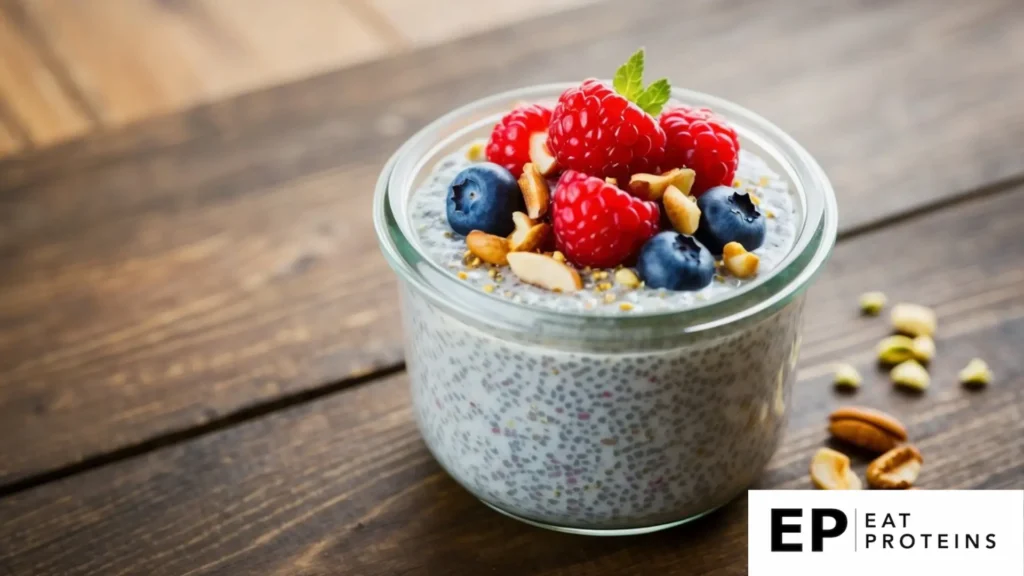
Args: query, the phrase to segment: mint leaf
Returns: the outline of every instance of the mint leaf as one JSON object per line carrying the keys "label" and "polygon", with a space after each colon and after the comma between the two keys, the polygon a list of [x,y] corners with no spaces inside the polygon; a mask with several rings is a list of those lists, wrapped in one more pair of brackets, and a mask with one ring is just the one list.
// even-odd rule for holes
{"label": "mint leaf", "polygon": [[652,116],[658,116],[670,97],[670,85],[667,79],[663,78],[652,83],[635,101],[638,107],[639,107]]}
{"label": "mint leaf", "polygon": [[636,102],[643,92],[644,49],[641,48],[629,58],[627,62],[617,70],[613,80],[613,86],[616,92],[632,102]]}

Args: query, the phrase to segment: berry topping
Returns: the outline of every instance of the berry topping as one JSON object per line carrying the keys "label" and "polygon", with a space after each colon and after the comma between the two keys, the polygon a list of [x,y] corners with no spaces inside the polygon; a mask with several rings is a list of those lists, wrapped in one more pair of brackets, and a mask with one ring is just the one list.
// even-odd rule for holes
{"label": "berry topping", "polygon": [[[531,136],[545,134],[550,123],[552,113],[549,108],[536,104],[518,106],[503,117],[493,129],[487,144],[486,153],[488,160],[503,166],[517,178],[522,173],[523,165],[531,161]],[[543,144],[543,138],[536,138],[532,144],[536,147]]]}
{"label": "berry topping", "polygon": [[746,193],[741,193],[728,186],[719,186],[710,189],[696,200],[701,213],[696,236],[715,256],[721,254],[725,245],[735,241],[748,251],[756,250],[764,243],[766,232],[766,224],[765,219]]}
{"label": "berry topping", "polygon": [[548,145],[562,167],[600,178],[612,177],[625,184],[633,173],[655,173],[662,160],[666,143],[665,134],[655,118],[669,98],[670,87],[666,79],[658,80],[644,90],[642,81],[643,69],[643,50],[634,54],[626,64],[617,71],[612,87],[596,79],[585,80],[580,86],[565,91],[560,97],[551,117]]}
{"label": "berry topping", "polygon": [[455,232],[465,236],[475,229],[496,236],[506,236],[514,230],[513,212],[523,210],[523,197],[516,180],[508,170],[494,163],[487,162],[469,166],[457,174],[449,186],[446,201],[448,223]]}
{"label": "berry topping", "polygon": [[666,111],[658,119],[667,139],[663,165],[668,168],[686,167],[696,171],[696,178],[691,193],[698,197],[713,186],[732,184],[739,160],[739,142],[737,134],[722,117],[705,108],[676,107]]}
{"label": "berry topping", "polygon": [[617,266],[634,256],[641,246],[658,231],[659,209],[656,203],[636,198],[599,178],[574,171],[567,171],[560,178],[554,194],[552,217],[557,249],[576,265],[606,268]]}
{"label": "berry topping", "polygon": [[637,269],[647,286],[654,288],[663,288],[671,290],[686,291],[698,290],[710,284],[715,272],[715,261],[709,250],[691,237],[667,230],[656,235],[643,246],[638,257]]}

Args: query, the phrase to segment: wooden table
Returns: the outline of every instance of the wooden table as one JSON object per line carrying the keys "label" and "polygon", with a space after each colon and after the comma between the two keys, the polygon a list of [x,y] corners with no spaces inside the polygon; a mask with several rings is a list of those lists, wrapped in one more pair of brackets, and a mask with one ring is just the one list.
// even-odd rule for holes
{"label": "wooden table", "polygon": [[[699,574],[743,574],[746,569],[745,498],[700,523],[652,536],[606,540],[547,533],[498,516],[460,489],[430,458],[411,420],[393,277],[378,253],[369,217],[372,185],[386,156],[417,128],[458,103],[518,85],[607,73],[638,45],[647,45],[652,73],[741,102],[773,119],[807,146],[832,177],[841,206],[840,243],[808,302],[800,371],[786,439],[759,484],[760,488],[806,488],[809,455],[826,443],[825,417],[836,406],[853,402],[883,408],[904,420],[927,461],[919,483],[926,488],[1023,488],[1024,484],[1024,38],[1024,4],[1017,0],[936,3],[931,0],[805,2],[794,0],[612,2],[224,101],[0,163],[0,574]],[[873,365],[873,344],[887,332],[886,321],[859,317],[855,298],[869,288],[936,308],[941,322],[931,390],[917,397],[896,391]],[[989,360],[997,379],[988,389],[973,393],[956,384],[956,371],[975,355]],[[839,396],[830,385],[832,363],[851,361],[867,375],[865,386],[853,397]],[[854,454],[860,474],[868,460]]]}

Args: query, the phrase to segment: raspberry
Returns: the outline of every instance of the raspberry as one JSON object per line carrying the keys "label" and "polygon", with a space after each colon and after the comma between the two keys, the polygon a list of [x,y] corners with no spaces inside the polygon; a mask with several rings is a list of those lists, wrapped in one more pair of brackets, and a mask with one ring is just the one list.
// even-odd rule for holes
{"label": "raspberry", "polygon": [[643,109],[598,80],[590,79],[578,87],[569,89],[562,94],[552,114],[548,145],[562,167],[601,178],[612,177],[621,182],[627,182],[632,174],[642,172],[654,172],[662,160],[667,138],[656,120]]}
{"label": "raspberry", "polygon": [[534,133],[548,131],[552,112],[549,108],[535,104],[518,106],[503,117],[493,129],[487,144],[486,153],[488,160],[502,166],[508,170],[517,178],[521,175],[523,165],[531,161],[529,153],[530,137]]}
{"label": "raspberry", "polygon": [[559,180],[554,195],[552,214],[553,227],[557,248],[575,265],[608,268],[624,263],[636,254],[646,241],[658,232],[659,209],[656,203],[636,198],[599,178],[574,171],[566,171]]}
{"label": "raspberry", "polygon": [[685,167],[695,170],[696,176],[691,193],[697,197],[711,188],[721,185],[731,186],[739,161],[739,142],[737,134],[722,117],[705,108],[676,107],[665,112],[660,116],[659,122],[667,137],[667,144],[662,169]]}

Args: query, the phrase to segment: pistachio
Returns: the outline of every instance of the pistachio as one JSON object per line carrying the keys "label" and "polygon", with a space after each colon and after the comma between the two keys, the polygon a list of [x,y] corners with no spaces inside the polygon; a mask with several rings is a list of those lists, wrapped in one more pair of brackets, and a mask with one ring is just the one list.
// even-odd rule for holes
{"label": "pistachio", "polygon": [[532,134],[529,141],[529,152],[530,162],[535,165],[540,174],[544,176],[550,176],[555,173],[558,169],[556,158],[552,154],[547,144],[548,134],[546,131]]}
{"label": "pistachio", "polygon": [[905,427],[891,415],[870,408],[854,406],[847,406],[836,410],[830,416],[829,432],[836,438],[856,446],[880,453],[887,451],[905,441],[908,437]]}
{"label": "pistachio", "polygon": [[915,360],[911,359],[896,365],[890,372],[890,377],[894,384],[918,391],[922,391],[928,388],[930,381],[929,375],[923,366]]}
{"label": "pistachio", "polygon": [[503,265],[508,264],[507,255],[509,251],[509,242],[504,238],[488,234],[478,230],[472,230],[465,240],[470,252],[477,258],[490,264]]}
{"label": "pistachio", "polygon": [[834,381],[835,386],[842,388],[855,389],[860,387],[862,382],[862,378],[856,368],[849,364],[840,364],[836,366]]}
{"label": "pistachio", "polygon": [[541,218],[548,210],[550,202],[550,192],[548,183],[535,164],[529,162],[523,165],[523,171],[518,182],[523,195],[528,216],[532,219]]}
{"label": "pistachio", "polygon": [[683,234],[691,235],[696,232],[701,216],[701,212],[695,200],[683,193],[680,189],[673,185],[669,185],[665,191],[662,199],[666,214],[675,230]]}
{"label": "pistachio", "polygon": [[622,268],[614,272],[614,278],[616,283],[627,288],[638,288],[640,285],[640,280],[634,271],[628,268]]}
{"label": "pistachio", "polygon": [[829,448],[820,448],[812,459],[810,466],[810,474],[812,481],[817,488],[825,490],[859,490],[863,487],[861,481],[850,467],[850,459],[845,455]]}
{"label": "pistachio", "polygon": [[729,242],[723,248],[723,259],[725,267],[732,275],[738,278],[748,278],[756,274],[759,263],[759,258],[755,254],[748,252],[739,242]]}
{"label": "pistachio", "polygon": [[582,288],[582,281],[576,270],[548,256],[531,252],[512,252],[507,255],[509,265],[518,278],[524,282],[538,286],[549,290],[563,292],[573,292]]}
{"label": "pistachio", "polygon": [[487,142],[484,140],[476,140],[467,148],[466,155],[467,160],[474,162],[481,162],[486,160],[486,146]]}
{"label": "pistachio", "polygon": [[891,314],[892,327],[897,331],[912,336],[918,336],[922,335],[933,336],[937,327],[937,320],[935,312],[931,309],[917,304],[899,303],[893,307]]}
{"label": "pistachio", "polygon": [[959,373],[959,380],[963,385],[980,387],[990,384],[992,379],[992,373],[985,361],[979,358],[973,358]]}
{"label": "pistachio", "polygon": [[935,342],[930,336],[922,335],[914,338],[912,342],[912,353],[915,360],[924,363],[928,363],[934,358],[936,350]]}
{"label": "pistachio", "polygon": [[643,199],[656,201],[661,199],[669,186],[674,186],[685,196],[690,193],[696,175],[693,170],[676,168],[660,175],[642,173],[632,175],[629,184],[629,189],[632,194]]}
{"label": "pistachio", "polygon": [[870,291],[863,293],[860,297],[859,302],[862,313],[873,316],[878,315],[887,303],[887,297],[882,291]]}
{"label": "pistachio", "polygon": [[882,339],[877,346],[877,356],[880,363],[888,365],[895,365],[910,359],[914,357],[913,346],[913,340],[907,336],[901,335],[894,335]]}
{"label": "pistachio", "polygon": [[515,225],[515,231],[508,237],[509,251],[514,252],[529,252],[540,248],[550,233],[550,225],[546,223],[538,223],[524,213],[518,211],[513,213],[513,221]]}
{"label": "pistachio", "polygon": [[911,445],[903,445],[892,449],[870,463],[866,474],[869,485],[879,489],[909,489],[916,480],[920,472],[923,460],[919,451]]}

